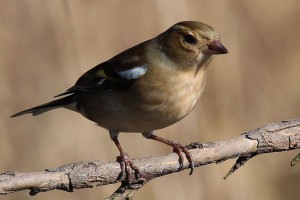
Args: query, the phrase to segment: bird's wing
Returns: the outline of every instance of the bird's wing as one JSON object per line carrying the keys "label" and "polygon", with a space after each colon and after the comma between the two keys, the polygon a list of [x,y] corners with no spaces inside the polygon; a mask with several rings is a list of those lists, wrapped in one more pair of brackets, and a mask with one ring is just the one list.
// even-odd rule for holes
{"label": "bird's wing", "polygon": [[97,92],[106,91],[114,91],[123,90],[127,88],[131,85],[147,72],[147,63],[142,61],[141,57],[136,55],[132,56],[131,52],[124,52],[107,61],[96,66],[82,75],[78,80],[74,86],[70,88],[65,92],[56,96],[56,97],[76,93]]}

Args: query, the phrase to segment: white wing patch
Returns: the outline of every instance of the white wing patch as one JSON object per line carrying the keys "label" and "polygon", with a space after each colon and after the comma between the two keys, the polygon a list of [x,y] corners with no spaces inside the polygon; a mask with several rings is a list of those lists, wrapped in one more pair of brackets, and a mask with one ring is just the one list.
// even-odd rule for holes
{"label": "white wing patch", "polygon": [[102,80],[98,81],[97,85],[102,85],[105,80],[106,79],[100,79]]}
{"label": "white wing patch", "polygon": [[119,76],[123,78],[128,80],[132,80],[137,79],[145,74],[147,70],[147,65],[141,65],[143,66],[138,66],[134,68],[122,71],[115,72],[119,75]]}

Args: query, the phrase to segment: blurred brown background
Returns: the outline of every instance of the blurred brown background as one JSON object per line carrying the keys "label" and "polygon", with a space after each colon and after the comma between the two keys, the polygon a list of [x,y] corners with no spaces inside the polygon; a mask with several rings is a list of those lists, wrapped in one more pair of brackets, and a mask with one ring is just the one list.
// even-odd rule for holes
{"label": "blurred brown background", "polygon": [[[175,23],[186,20],[195,20],[204,22],[214,27],[221,34],[223,43],[229,50],[229,54],[215,57],[209,68],[207,85],[204,95],[193,112],[180,123],[156,132],[158,135],[187,144],[193,141],[209,142],[229,138],[271,122],[300,117],[300,38],[300,0],[283,1],[279,0],[252,1],[240,0],[162,0],[146,1],[134,0],[130,1],[114,0],[107,1],[87,0],[83,1],[73,0],[28,0],[24,1],[8,0],[0,0],[0,101],[1,105],[0,120],[0,172],[13,171],[40,171],[47,168],[54,168],[67,163],[92,160],[113,161],[118,153],[116,148],[110,140],[107,131],[95,125],[78,114],[61,109],[36,117],[26,116],[12,119],[8,117],[16,112],[48,101],[55,95],[64,91],[74,83],[80,75],[97,64],[132,46],[157,35]],[[191,177],[186,171],[153,180],[137,193],[136,199],[228,199],[232,200],[249,199],[262,200],[299,199],[300,166],[289,167],[290,160],[299,152],[295,151],[260,156],[251,160],[226,181],[222,179],[235,161],[231,160],[224,163],[197,168]],[[39,194],[35,197],[30,197],[27,191],[1,197],[1,199],[79,199],[102,199],[110,195],[118,186],[111,185],[92,189],[77,190],[73,193],[55,191]],[[160,155],[170,153],[173,149],[152,141],[148,141],[138,134],[121,134],[120,141],[132,158],[150,155]]]}

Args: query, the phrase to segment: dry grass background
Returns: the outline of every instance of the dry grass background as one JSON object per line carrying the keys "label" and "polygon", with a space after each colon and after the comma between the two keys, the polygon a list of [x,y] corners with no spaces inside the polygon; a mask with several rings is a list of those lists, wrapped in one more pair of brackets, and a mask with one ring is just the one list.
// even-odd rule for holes
{"label": "dry grass background", "polygon": [[[193,112],[180,123],[156,132],[162,136],[185,144],[195,141],[205,142],[225,139],[242,133],[268,123],[293,118],[299,118],[300,84],[300,29],[299,0],[282,1],[278,0],[253,1],[239,0],[181,0],[125,1],[119,0],[103,1],[89,0],[85,1],[33,0],[0,0],[0,100],[1,106],[0,121],[0,171],[38,171],[73,162],[94,160],[113,161],[118,152],[105,131],[77,114],[61,109],[36,117],[26,116],[10,119],[9,116],[20,110],[51,100],[52,96],[62,92],[73,84],[81,74],[97,64],[134,45],[157,35],[178,21],[189,20],[197,20],[210,24],[221,34],[223,43],[230,50],[229,54],[216,57],[210,65],[207,86],[203,97]],[[191,177],[187,171],[160,178],[151,182],[138,192],[136,198],[145,200],[152,199],[250,199],[261,200],[300,199],[299,184],[300,166],[290,168],[289,161],[299,152],[289,152],[260,156],[253,159],[225,182],[222,178],[235,161],[197,168]],[[118,186],[112,185],[93,189],[77,190],[73,193],[55,191],[39,194],[35,197],[29,197],[27,191],[1,197],[1,199],[102,199],[109,196]],[[170,153],[172,149],[152,141],[148,141],[138,134],[121,134],[120,139],[124,147],[132,158],[137,157]]]}

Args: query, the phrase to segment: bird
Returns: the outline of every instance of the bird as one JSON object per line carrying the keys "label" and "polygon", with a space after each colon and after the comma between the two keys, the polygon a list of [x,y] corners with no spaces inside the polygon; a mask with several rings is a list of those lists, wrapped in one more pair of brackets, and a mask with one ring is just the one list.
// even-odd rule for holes
{"label": "bird", "polygon": [[177,142],[171,141],[155,135],[154,131],[167,127],[179,121],[192,111],[203,92],[205,85],[207,67],[213,55],[225,54],[229,51],[224,47],[216,30],[207,24],[196,21],[183,21],[175,24],[159,35],[126,50],[89,70],[81,76],[74,85],[64,92],[56,96],[56,100],[19,112],[10,117],[15,117],[26,114],[31,114],[35,116],[54,109],[63,108],[79,113],[86,118],[94,122],[108,131],[111,139],[117,147],[120,153],[117,157],[121,170],[119,178],[131,182],[133,172],[136,178],[142,177],[140,170],[129,158],[128,154],[124,151],[118,139],[119,133],[141,133],[146,138],[161,142],[172,147],[174,152],[179,155],[179,171],[183,169],[184,154],[189,163],[190,173],[193,174],[194,163],[187,147]]}

